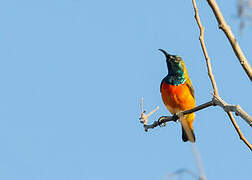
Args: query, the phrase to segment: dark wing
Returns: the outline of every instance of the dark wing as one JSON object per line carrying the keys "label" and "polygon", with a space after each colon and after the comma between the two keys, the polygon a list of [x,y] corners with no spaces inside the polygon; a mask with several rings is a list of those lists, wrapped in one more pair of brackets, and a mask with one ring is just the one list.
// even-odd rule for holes
{"label": "dark wing", "polygon": [[190,80],[188,77],[186,82],[189,89],[193,97],[195,98],[193,85],[192,84],[191,80]]}

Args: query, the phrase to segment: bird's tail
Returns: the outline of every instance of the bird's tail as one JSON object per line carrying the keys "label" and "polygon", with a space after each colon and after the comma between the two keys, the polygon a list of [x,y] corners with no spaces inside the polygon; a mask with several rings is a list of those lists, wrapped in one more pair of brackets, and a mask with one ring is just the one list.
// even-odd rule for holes
{"label": "bird's tail", "polygon": [[195,141],[195,135],[193,129],[189,128],[186,129],[188,129],[188,133],[182,125],[182,140],[185,142],[189,140],[190,142],[194,143]]}

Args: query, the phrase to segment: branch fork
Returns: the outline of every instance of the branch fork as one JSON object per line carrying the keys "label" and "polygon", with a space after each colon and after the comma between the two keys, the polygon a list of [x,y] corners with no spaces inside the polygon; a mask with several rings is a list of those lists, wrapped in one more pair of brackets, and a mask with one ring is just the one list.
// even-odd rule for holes
{"label": "branch fork", "polygon": [[222,99],[221,98],[221,97],[214,95],[213,96],[213,103],[218,106],[222,107],[225,112],[234,112],[236,116],[240,116],[243,119],[252,127],[252,117],[244,110],[243,109],[240,105],[234,105],[228,104]]}
{"label": "branch fork", "polygon": [[[143,109],[143,98],[141,98],[141,105],[140,103],[141,107],[141,114],[140,119],[139,117],[140,122],[144,124],[144,127],[149,125],[147,125],[148,123],[148,118],[158,110],[160,108],[158,106],[153,110],[149,113],[148,114],[144,114],[147,112],[144,110]],[[148,130],[148,128],[145,128],[146,133]]]}

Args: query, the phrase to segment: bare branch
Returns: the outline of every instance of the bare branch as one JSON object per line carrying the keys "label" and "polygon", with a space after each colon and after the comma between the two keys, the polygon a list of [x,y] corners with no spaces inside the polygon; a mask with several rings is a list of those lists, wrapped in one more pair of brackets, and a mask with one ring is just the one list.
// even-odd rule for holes
{"label": "bare branch", "polygon": [[[144,125],[145,132],[146,131],[148,131],[148,129],[152,129],[158,126],[162,126],[167,122],[173,121],[176,122],[179,118],[179,116],[183,116],[188,114],[196,112],[203,109],[207,108],[211,106],[219,106],[226,112],[235,112],[235,114],[239,116],[243,119],[252,127],[252,117],[248,114],[238,105],[232,105],[228,104],[222,99],[218,96],[213,95],[213,99],[210,101],[200,105],[194,108],[175,114],[172,116],[162,116],[157,120],[159,121],[154,121],[153,123],[148,125],[148,119],[152,114],[158,110],[158,107],[146,115],[145,113],[146,112],[142,110],[140,120]],[[143,110],[143,104],[142,106],[143,100],[141,100],[141,107]]]}
{"label": "bare branch", "polygon": [[197,180],[201,180],[199,176],[194,173],[193,171],[187,169],[181,168],[183,169],[179,169],[174,172],[167,175],[168,176],[163,179],[169,179],[175,177],[177,179],[178,176],[179,178],[179,175],[186,174],[190,175],[192,177]]}
{"label": "bare branch", "polygon": [[205,44],[204,39],[204,28],[201,23],[200,18],[199,16],[197,7],[196,2],[195,0],[192,0],[195,13],[195,18],[197,23],[200,30],[200,36],[199,38],[201,45],[205,58],[207,66],[208,74],[211,81],[212,86],[214,91],[214,94],[218,96],[219,95],[215,79],[213,74],[212,71],[210,60]]}
{"label": "bare branch", "polygon": [[[147,130],[152,129],[158,126],[161,126],[167,122],[172,121],[176,122],[179,118],[178,114],[174,114],[173,116],[162,116],[157,120],[159,121],[154,121],[153,123],[149,125],[146,123],[144,123],[144,127],[145,131],[149,131]],[[179,113],[180,114],[183,116],[189,114],[206,108],[214,105],[213,101],[210,101],[208,102],[196,107],[189,110],[184,111]],[[142,120],[142,116],[141,114],[140,120],[141,122],[145,120]]]}
{"label": "bare branch", "polygon": [[240,138],[248,147],[252,152],[252,146],[243,135],[240,129],[239,128],[238,124],[236,123],[235,119],[230,111],[228,112],[227,113],[232,123],[235,128],[235,129],[237,132]]}
{"label": "bare branch", "polygon": [[[143,110],[143,98],[141,98],[141,105],[140,103],[141,109],[141,114],[140,119],[139,117],[140,122],[144,124],[144,126],[148,124],[148,118],[160,108],[158,106],[153,110],[149,113],[148,114],[144,114],[147,112]],[[149,129],[145,129],[146,133],[148,130]]]}
{"label": "bare branch", "polygon": [[206,178],[203,168],[203,166],[201,162],[200,155],[196,145],[193,143],[191,143],[194,155],[196,159],[197,163],[200,173],[200,180],[206,180]]}
{"label": "bare branch", "polygon": [[219,26],[220,29],[224,32],[230,43],[240,63],[250,79],[252,82],[252,69],[249,63],[239,45],[234,35],[231,30],[231,29],[227,24],[215,0],[207,0],[207,1],[211,8],[218,22]]}
{"label": "bare branch", "polygon": [[219,106],[223,108],[224,111],[229,112],[235,112],[236,115],[241,117],[242,118],[252,127],[252,117],[247,114],[240,106],[241,105],[232,105],[228,104],[222,99],[220,98],[222,97],[216,96],[214,94],[213,102],[214,100],[214,104]]}

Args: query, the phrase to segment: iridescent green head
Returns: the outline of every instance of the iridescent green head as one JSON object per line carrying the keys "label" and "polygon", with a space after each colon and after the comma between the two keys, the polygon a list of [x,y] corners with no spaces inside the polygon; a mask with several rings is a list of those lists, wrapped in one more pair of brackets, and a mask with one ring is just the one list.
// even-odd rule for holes
{"label": "iridescent green head", "polygon": [[182,84],[185,82],[185,66],[183,61],[181,57],[180,56],[168,54],[167,52],[162,49],[158,49],[166,56],[166,61],[168,69],[168,80],[169,84],[177,85]]}

